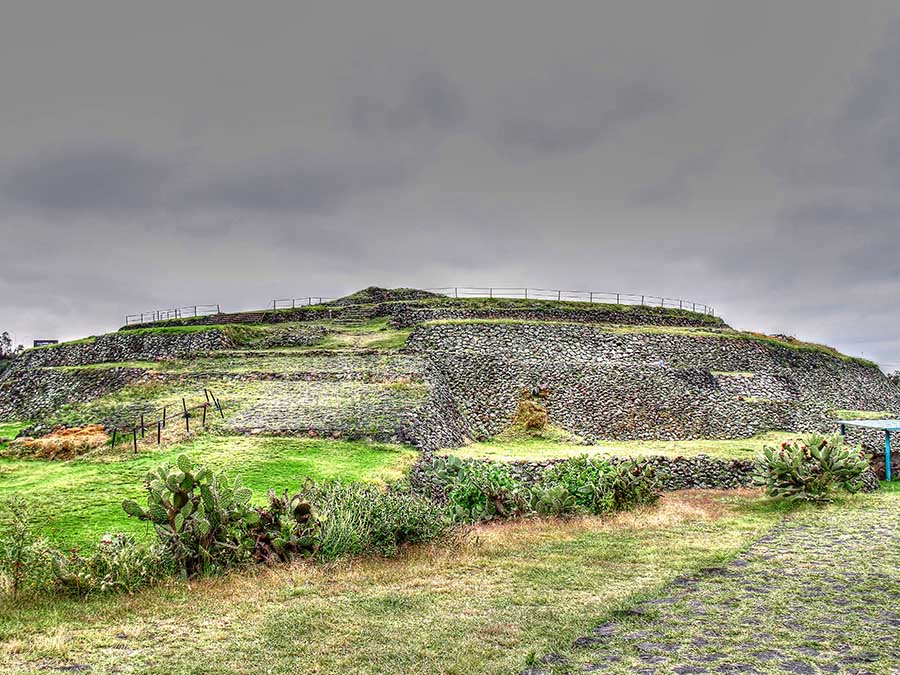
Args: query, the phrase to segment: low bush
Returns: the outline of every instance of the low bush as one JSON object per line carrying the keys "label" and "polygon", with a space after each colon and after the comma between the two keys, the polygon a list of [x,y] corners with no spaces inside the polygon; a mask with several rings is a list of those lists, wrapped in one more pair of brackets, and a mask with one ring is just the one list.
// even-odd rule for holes
{"label": "low bush", "polygon": [[612,462],[602,459],[581,455],[553,465],[543,472],[540,483],[542,490],[562,488],[569,494],[580,511],[595,514],[601,514],[654,503],[660,495],[654,468],[645,461],[627,460]]}
{"label": "low bush", "polygon": [[451,456],[435,458],[428,469],[441,487],[451,513],[457,520],[473,522],[515,517],[536,513],[541,515],[600,514],[654,503],[660,494],[652,466],[646,463],[629,460],[611,462],[584,455],[559,462],[546,469],[536,482],[527,482],[517,475],[509,464],[472,459],[464,460]]}
{"label": "low bush", "polygon": [[88,556],[83,556],[74,550],[67,555],[53,550],[51,557],[55,586],[57,590],[66,594],[83,596],[96,592],[125,592],[132,593],[145,586],[175,573],[178,569],[177,563],[165,548],[159,545],[149,546],[137,545],[131,537],[123,534],[105,535],[96,550]]}
{"label": "low bush", "polygon": [[320,529],[316,548],[318,557],[323,560],[368,554],[393,555],[404,545],[429,542],[438,539],[447,533],[450,523],[443,509],[423,497],[411,494],[407,491],[388,490],[372,485],[351,483],[329,482],[318,484],[308,482],[300,493],[301,497],[313,506],[320,519]]}
{"label": "low bush", "polygon": [[0,534],[0,586],[14,596],[55,592],[63,594],[82,596],[95,592],[118,591],[132,592],[152,582],[172,574],[177,569],[174,561],[161,546],[139,546],[127,535],[105,535],[94,552],[85,556],[74,550],[64,552],[54,547],[44,538],[36,534],[29,511],[23,502],[17,501],[5,504],[6,526]]}
{"label": "low bush", "polygon": [[0,533],[0,586],[12,595],[28,594],[52,585],[53,573],[50,548],[44,540],[36,535],[32,518],[25,503],[17,498],[3,503],[3,508],[5,525]]}
{"label": "low bush", "polygon": [[801,441],[783,442],[780,448],[765,447],[759,459],[759,469],[754,482],[764,487],[768,496],[793,501],[823,502],[831,499],[835,491],[839,489],[856,494],[863,486],[863,478],[869,466],[865,454],[860,447],[853,447],[846,445],[841,435],[826,437],[814,434]]}

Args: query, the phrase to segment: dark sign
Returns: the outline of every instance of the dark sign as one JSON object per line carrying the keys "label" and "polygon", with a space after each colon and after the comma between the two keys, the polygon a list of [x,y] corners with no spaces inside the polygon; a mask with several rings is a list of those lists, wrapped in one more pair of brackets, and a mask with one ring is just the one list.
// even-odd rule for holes
{"label": "dark sign", "polygon": [[35,339],[33,342],[33,347],[39,347],[58,344],[59,340],[41,340]]}

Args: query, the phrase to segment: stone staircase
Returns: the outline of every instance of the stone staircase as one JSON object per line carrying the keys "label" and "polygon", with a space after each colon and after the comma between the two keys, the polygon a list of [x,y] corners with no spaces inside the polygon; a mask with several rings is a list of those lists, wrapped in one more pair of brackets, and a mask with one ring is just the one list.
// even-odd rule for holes
{"label": "stone staircase", "polygon": [[333,321],[337,324],[347,326],[358,326],[366,324],[372,319],[374,310],[373,308],[359,305],[350,306],[343,310]]}

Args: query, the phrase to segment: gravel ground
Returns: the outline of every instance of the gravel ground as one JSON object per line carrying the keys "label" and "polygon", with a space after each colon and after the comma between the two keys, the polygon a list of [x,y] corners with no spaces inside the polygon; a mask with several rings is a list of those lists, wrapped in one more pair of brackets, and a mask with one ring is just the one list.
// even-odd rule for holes
{"label": "gravel ground", "polygon": [[588,635],[581,636],[564,652],[545,655],[523,672],[529,675],[565,673],[634,673],[644,675],[726,673],[771,673],[801,675],[824,673],[891,675],[900,674],[900,492],[855,499],[846,505],[806,511],[796,514],[729,564],[676,580],[661,596],[615,615]]}

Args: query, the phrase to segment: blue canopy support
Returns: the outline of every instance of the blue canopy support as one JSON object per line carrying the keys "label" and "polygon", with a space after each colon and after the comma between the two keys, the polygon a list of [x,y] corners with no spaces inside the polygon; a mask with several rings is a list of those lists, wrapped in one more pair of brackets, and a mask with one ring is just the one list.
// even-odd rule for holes
{"label": "blue canopy support", "polygon": [[892,431],[900,431],[900,420],[896,419],[888,419],[884,420],[839,420],[841,434],[846,436],[846,428],[848,425],[852,426],[883,430],[885,439],[885,476],[888,481],[892,481],[891,450],[891,437],[890,435]]}

